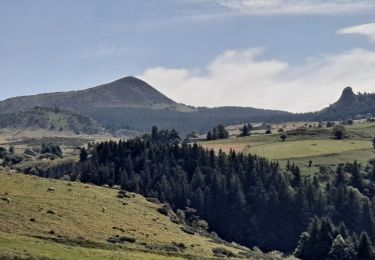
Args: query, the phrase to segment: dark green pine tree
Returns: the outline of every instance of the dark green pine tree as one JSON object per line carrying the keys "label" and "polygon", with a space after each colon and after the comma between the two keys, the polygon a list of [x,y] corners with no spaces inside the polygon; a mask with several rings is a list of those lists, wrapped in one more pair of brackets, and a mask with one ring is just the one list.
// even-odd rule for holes
{"label": "dark green pine tree", "polygon": [[214,140],[218,139],[218,135],[216,127],[214,127],[212,133],[212,140]]}
{"label": "dark green pine tree", "polygon": [[363,187],[363,178],[362,174],[360,170],[360,168],[356,161],[353,164],[352,169],[352,173],[351,171],[352,176],[351,181],[351,185],[356,188],[360,191],[362,191]]}
{"label": "dark green pine tree", "polygon": [[345,173],[343,167],[340,165],[339,165],[336,170],[335,180],[334,183],[335,187],[337,187],[337,188],[344,185],[346,181],[345,178]]}
{"label": "dark green pine tree", "polygon": [[366,232],[362,232],[360,237],[359,240],[359,244],[357,248],[357,260],[371,260],[375,258],[373,258],[372,247],[372,243]]}
{"label": "dark green pine tree", "polygon": [[152,127],[151,137],[151,141],[153,142],[157,142],[159,138],[158,137],[158,128],[155,126]]}
{"label": "dark green pine tree", "polygon": [[80,159],[80,162],[85,162],[88,158],[88,154],[85,148],[82,148],[80,152],[80,157],[79,155]]}
{"label": "dark green pine tree", "polygon": [[351,260],[355,259],[355,252],[353,246],[349,243],[346,242],[344,238],[340,235],[337,235],[337,236],[333,242],[329,252],[328,257],[327,259],[332,260]]}
{"label": "dark green pine tree", "polygon": [[316,260],[319,255],[319,248],[317,248],[319,231],[320,231],[320,221],[321,220],[316,217],[314,217],[311,221],[308,228],[307,232],[303,232],[300,237],[297,247],[294,253],[295,256],[302,259],[307,260]]}
{"label": "dark green pine tree", "polygon": [[211,131],[208,131],[206,138],[208,141],[213,140],[213,139]]}
{"label": "dark green pine tree", "polygon": [[370,202],[368,198],[366,198],[363,203],[362,215],[362,219],[361,223],[363,227],[364,230],[369,234],[371,238],[374,238],[375,232],[375,224],[374,217]]}
{"label": "dark green pine tree", "polygon": [[318,233],[317,240],[316,248],[318,257],[317,259],[324,259],[327,257],[334,239],[333,237],[335,230],[333,225],[330,219],[328,218],[323,218],[321,222],[320,229]]}
{"label": "dark green pine tree", "polygon": [[242,128],[241,136],[248,136],[249,134],[249,132],[248,125],[245,124]]}

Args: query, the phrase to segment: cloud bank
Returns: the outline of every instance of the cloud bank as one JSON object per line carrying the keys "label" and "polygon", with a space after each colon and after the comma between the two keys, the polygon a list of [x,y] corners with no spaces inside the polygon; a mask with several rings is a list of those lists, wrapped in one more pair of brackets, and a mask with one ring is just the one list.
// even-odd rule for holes
{"label": "cloud bank", "polygon": [[321,15],[338,14],[372,12],[375,8],[375,2],[372,0],[211,0],[211,2],[230,9],[241,14],[258,15]]}
{"label": "cloud bank", "polygon": [[352,86],[357,91],[375,92],[375,52],[362,49],[354,49],[338,55],[332,55],[310,58],[302,65],[294,66],[284,61],[264,58],[263,54],[266,50],[262,48],[251,48],[246,50],[230,50],[224,52],[208,63],[206,67],[193,69],[156,67],[148,69],[138,76],[152,85],[176,101],[195,106],[215,106],[232,105],[279,109],[297,112],[312,111],[320,109],[335,101],[340,95],[343,88],[347,86]]}
{"label": "cloud bank", "polygon": [[350,27],[344,28],[338,31],[339,34],[356,34],[363,35],[367,37],[372,41],[375,42],[375,23],[367,23],[369,24],[364,24]]}

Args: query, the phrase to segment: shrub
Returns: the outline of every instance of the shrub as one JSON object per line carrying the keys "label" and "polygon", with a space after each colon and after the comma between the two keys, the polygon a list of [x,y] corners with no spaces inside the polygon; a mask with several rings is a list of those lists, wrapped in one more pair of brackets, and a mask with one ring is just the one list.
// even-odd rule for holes
{"label": "shrub", "polygon": [[219,248],[214,248],[212,249],[213,253],[216,257],[235,257],[235,254],[232,252],[224,248],[218,247]]}
{"label": "shrub", "polygon": [[340,140],[345,138],[346,136],[346,130],[344,126],[340,125],[335,125],[332,130],[332,134],[334,135],[335,139]]}
{"label": "shrub", "polygon": [[108,242],[113,243],[125,243],[123,242],[135,243],[136,239],[131,237],[123,236],[112,236],[107,239]]}
{"label": "shrub", "polygon": [[156,198],[151,198],[150,197],[146,198],[147,201],[155,204],[159,204],[161,202]]}
{"label": "shrub", "polygon": [[188,227],[183,226],[182,228],[181,226],[181,230],[186,233],[192,235],[196,234],[195,233],[194,230]]}
{"label": "shrub", "polygon": [[51,143],[47,144],[44,144],[43,142],[41,152],[43,154],[52,154],[57,156],[58,157],[62,158],[63,156],[63,154],[61,149],[59,145]]}
{"label": "shrub", "polygon": [[158,207],[157,211],[162,214],[166,216],[168,216],[169,212],[169,209],[166,207],[164,206],[159,208]]}
{"label": "shrub", "polygon": [[135,238],[124,236],[120,236],[119,239],[121,242],[126,242],[133,243],[137,240]]}
{"label": "shrub", "polygon": [[4,157],[8,155],[8,152],[4,147],[0,147],[0,159],[6,158]]}
{"label": "shrub", "polygon": [[268,130],[265,131],[265,134],[271,134],[272,132],[272,131],[268,129]]}
{"label": "shrub", "polygon": [[183,210],[179,209],[178,208],[176,213],[177,215],[181,220],[185,220],[185,212]]}
{"label": "shrub", "polygon": [[198,226],[203,229],[208,230],[209,228],[209,227],[208,223],[204,220],[201,219],[197,221]]}
{"label": "shrub", "polygon": [[180,249],[181,250],[183,250],[187,248],[185,244],[183,243],[172,242],[172,245]]}

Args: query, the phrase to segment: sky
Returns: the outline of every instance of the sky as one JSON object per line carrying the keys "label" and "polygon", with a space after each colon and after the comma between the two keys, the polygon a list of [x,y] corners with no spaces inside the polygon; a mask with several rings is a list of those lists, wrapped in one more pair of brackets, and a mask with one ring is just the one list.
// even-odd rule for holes
{"label": "sky", "polygon": [[0,100],[15,96],[83,89],[112,81],[130,75],[141,78],[175,101],[196,106],[218,106],[231,105],[278,109],[296,112],[315,111],[333,103],[340,95],[343,87],[352,86],[355,92],[375,92],[375,0],[147,0],[67,0],[61,1],[39,0],[0,0]]}

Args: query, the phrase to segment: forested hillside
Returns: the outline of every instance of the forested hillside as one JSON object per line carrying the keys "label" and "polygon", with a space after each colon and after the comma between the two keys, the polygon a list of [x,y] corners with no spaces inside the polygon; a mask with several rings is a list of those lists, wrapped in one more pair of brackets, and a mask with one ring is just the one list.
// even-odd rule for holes
{"label": "forested hillside", "polygon": [[200,133],[205,133],[214,126],[219,124],[230,125],[246,122],[284,122],[293,120],[295,116],[290,113],[282,111],[239,107],[228,107],[206,108],[201,107],[189,112],[183,112],[169,109],[157,110],[153,110],[141,108],[117,108],[95,109],[87,114],[94,118],[104,126],[111,129],[115,129],[128,128],[134,130],[147,132],[153,125],[157,125],[161,128],[170,129],[176,129],[182,136],[192,131],[196,131]]}
{"label": "forested hillside", "polygon": [[[192,208],[202,218],[207,220],[211,229],[227,240],[232,240],[250,247],[257,246],[264,250],[279,250],[292,253],[300,243],[296,254],[302,256],[302,250],[307,250],[307,255],[313,255],[318,248],[308,248],[308,242],[312,235],[300,237],[314,216],[330,218],[335,225],[345,225],[349,233],[353,235],[347,241],[353,248],[353,252],[359,251],[359,243],[356,239],[362,232],[366,232],[371,239],[375,238],[374,205],[373,200],[375,193],[375,171],[373,166],[360,166],[356,162],[338,166],[335,174],[322,184],[317,177],[303,177],[298,167],[290,164],[284,169],[276,162],[271,162],[258,156],[232,152],[228,154],[221,152],[215,154],[213,150],[206,150],[196,145],[177,145],[178,138],[173,132],[155,130],[149,138],[115,142],[106,142],[90,147],[88,157],[86,152],[81,153],[81,162],[76,165],[60,166],[47,172],[39,171],[41,176],[57,178],[68,174],[71,179],[101,185],[106,184],[111,185],[118,184],[128,190],[148,196],[156,197],[162,201],[169,202],[174,209]],[[326,257],[338,234],[332,226],[332,230],[323,230],[321,236],[314,237],[316,243],[325,243],[325,249],[318,252]]]}

